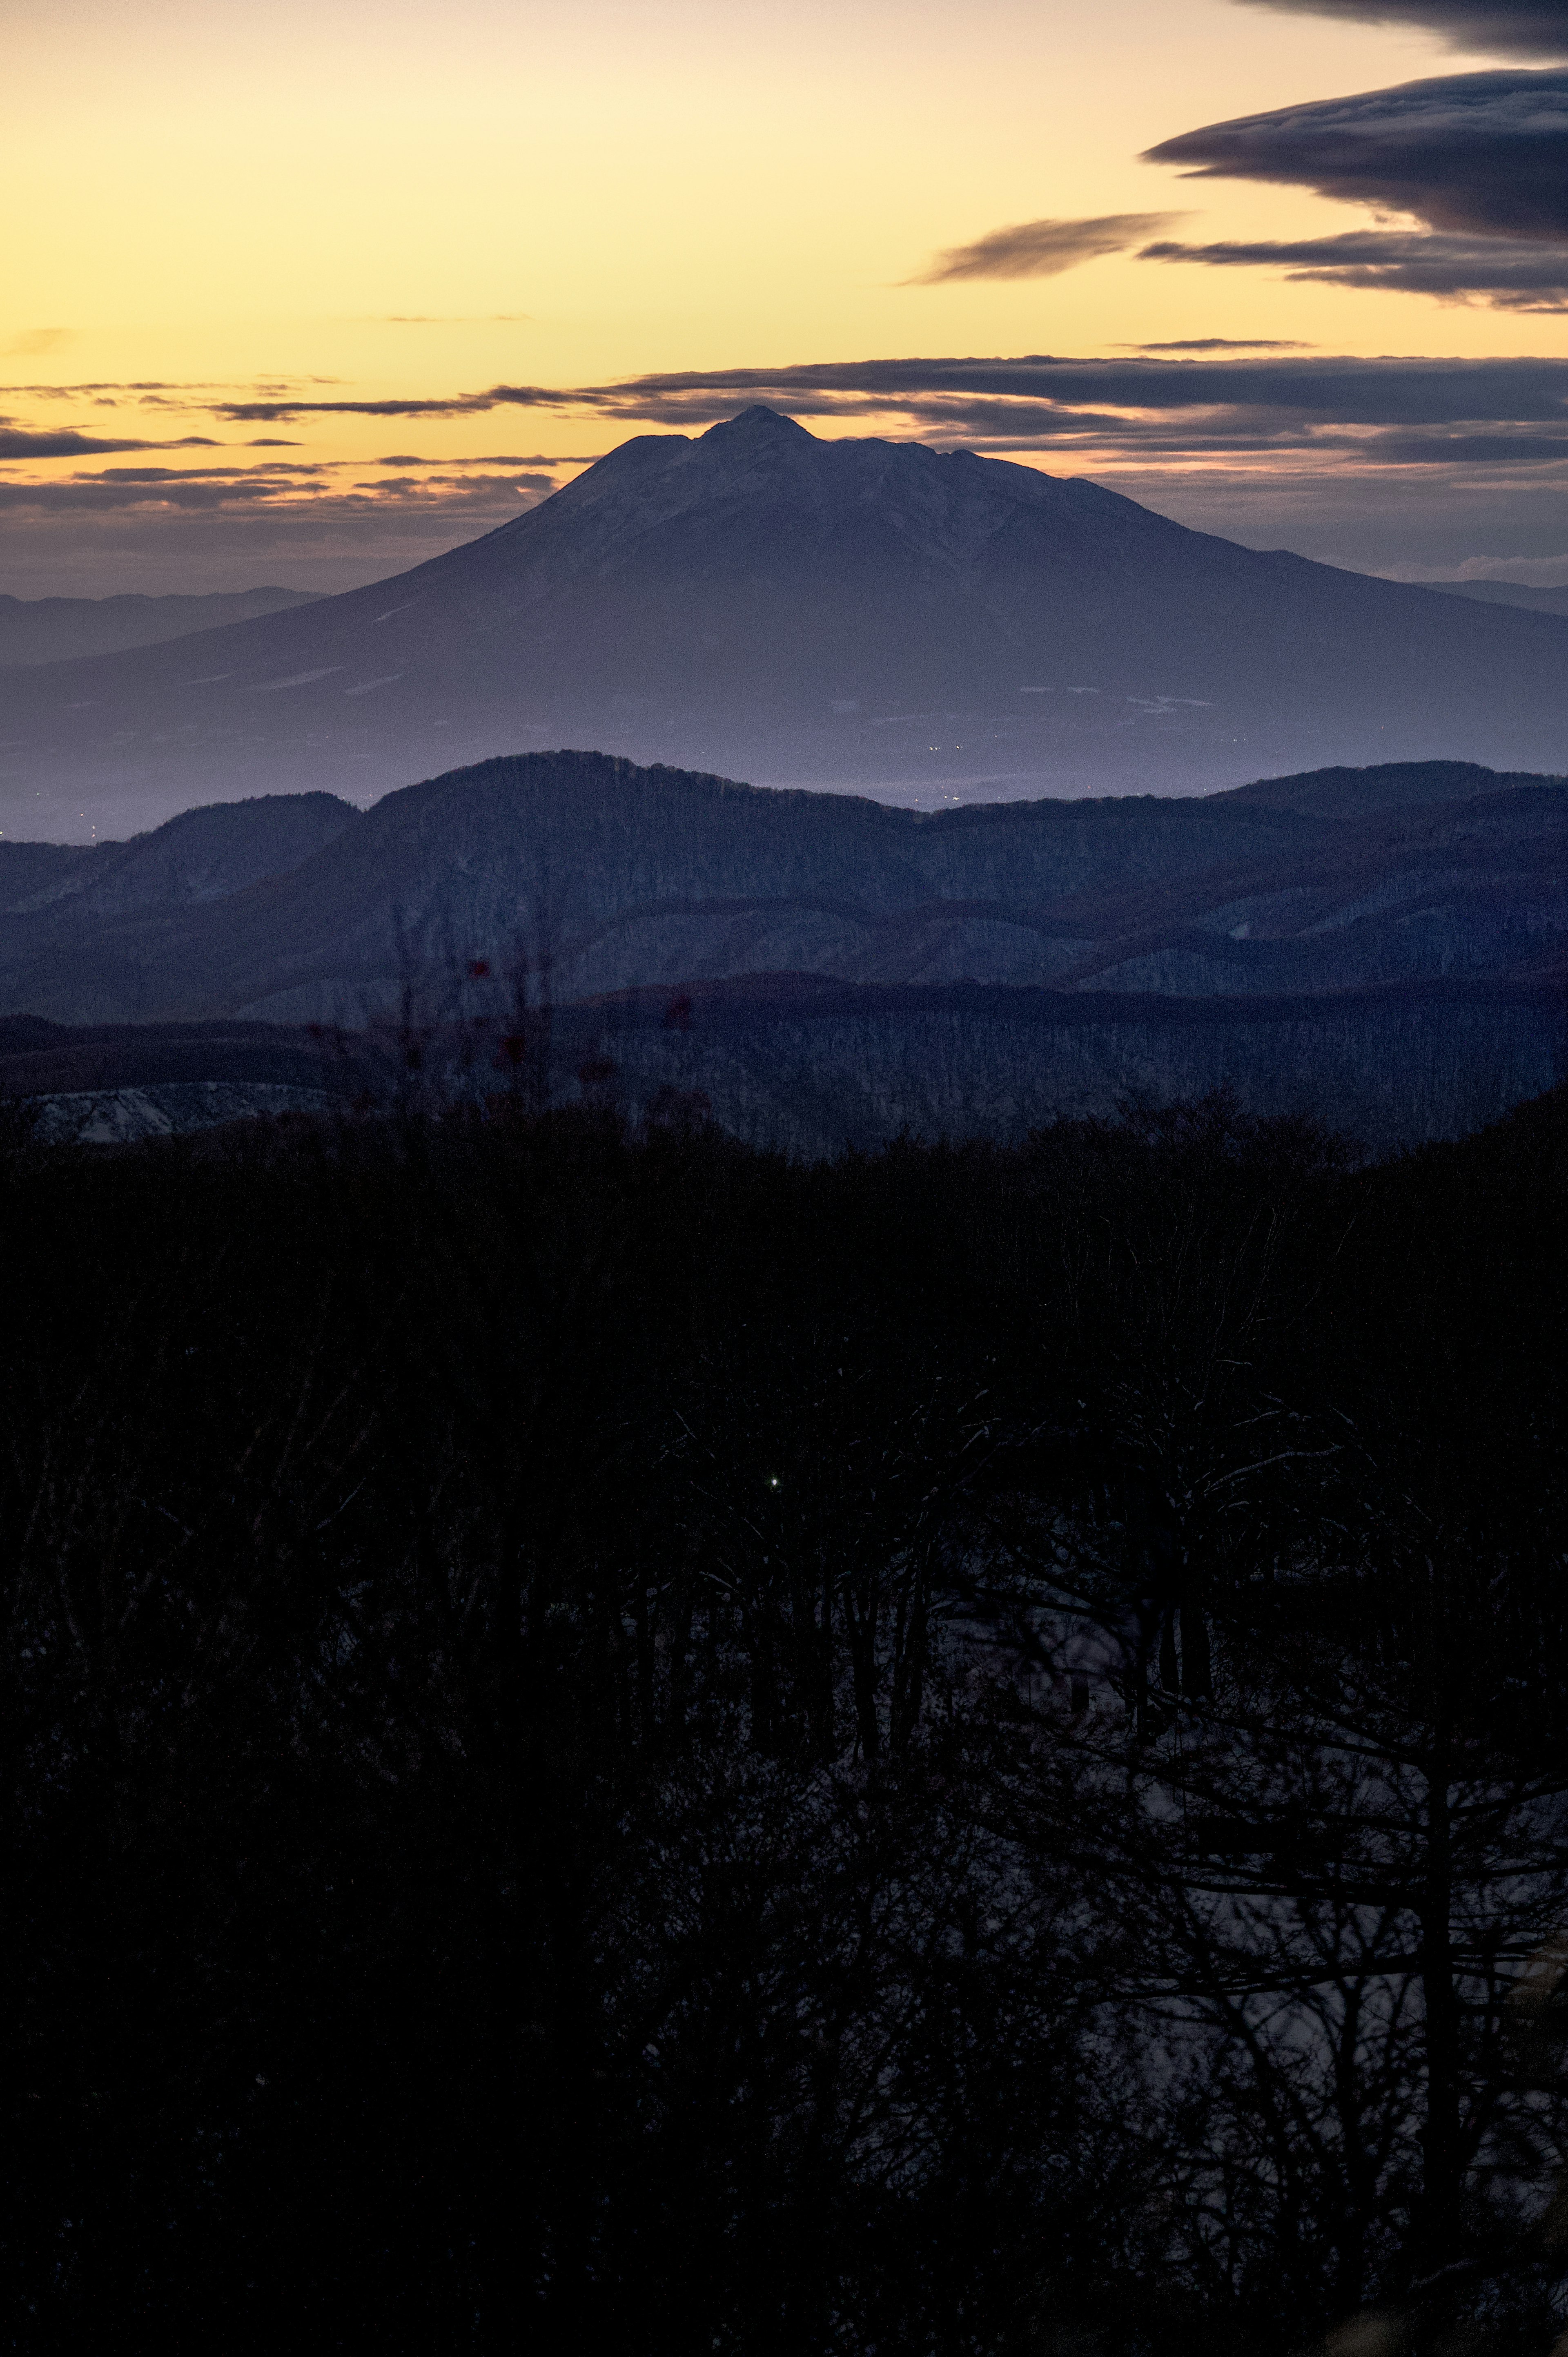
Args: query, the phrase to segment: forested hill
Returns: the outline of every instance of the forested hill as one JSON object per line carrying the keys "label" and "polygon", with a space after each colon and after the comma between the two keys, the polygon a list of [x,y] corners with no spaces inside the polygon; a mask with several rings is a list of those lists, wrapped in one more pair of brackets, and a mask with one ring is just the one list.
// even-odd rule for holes
{"label": "forested hill", "polygon": [[0,1155],[0,1219],[14,1238],[0,1376],[0,1632],[9,1805],[0,1824],[13,2107],[3,2155],[5,2339],[19,2351],[271,2352],[298,2337],[351,2351],[624,2350],[631,2357],[1237,2357],[1332,2347],[1544,2357],[1562,2331],[1563,1927],[1568,1917],[1567,1104],[1560,1091],[1477,1137],[1359,1171],[1310,1123],[1253,1124],[1225,1104],[1053,1129],[1020,1149],[912,1147],[807,1169],[675,1118],[634,1136],[606,1111],[248,1132],[110,1156]]}
{"label": "forested hill", "polygon": [[499,759],[392,793],[362,814],[327,796],[274,798],[191,812],[129,845],[92,850],[0,843],[0,1009],[91,1022],[223,1017],[354,1019],[393,1002],[413,970],[456,972],[470,962],[548,958],[558,996],[759,973],[811,972],[882,985],[962,980],[1199,994],[1312,991],[1450,974],[1520,977],[1551,973],[1568,927],[1568,801],[1561,781],[1441,762],[1317,771],[1212,796],[1010,802],[927,813],[842,795],[776,791],[587,752]]}

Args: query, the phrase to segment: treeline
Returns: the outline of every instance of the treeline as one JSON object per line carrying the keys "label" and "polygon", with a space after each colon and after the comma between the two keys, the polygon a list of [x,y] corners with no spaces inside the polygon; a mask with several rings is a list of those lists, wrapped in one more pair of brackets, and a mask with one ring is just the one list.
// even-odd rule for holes
{"label": "treeline", "polygon": [[618,1063],[626,1091],[648,1102],[661,1086],[701,1092],[724,1126],[752,1143],[812,1158],[887,1144],[903,1134],[987,1138],[1011,1145],[1062,1114],[1107,1115],[1126,1100],[1164,1105],[1199,1099],[1222,1082],[1254,1116],[1297,1113],[1302,1105],[1380,1152],[1477,1130],[1560,1078],[1566,1063],[1561,987],[1451,984],[1294,999],[1189,999],[952,985],[924,990],[859,991],[823,984],[814,997],[794,978],[769,996],[768,982],[711,988],[694,1005],[667,992],[558,1011],[564,1082],[591,1038]]}
{"label": "treeline", "polygon": [[1019,1148],[908,1146],[808,1168],[745,1149],[675,1098],[635,1129],[607,1107],[398,1114],[266,1125],[96,1157],[7,1145],[0,1530],[4,1571],[7,2346],[251,2352],[299,2337],[340,2349],[1108,2357],[1310,2349],[1358,2316],[1359,2351],[1547,2352],[1568,2309],[1568,1437],[1563,1351],[1568,1098],[1559,1092],[1468,1142],[1369,1168],[1306,1124],[1255,1121],[1229,1102],[1047,1130]]}

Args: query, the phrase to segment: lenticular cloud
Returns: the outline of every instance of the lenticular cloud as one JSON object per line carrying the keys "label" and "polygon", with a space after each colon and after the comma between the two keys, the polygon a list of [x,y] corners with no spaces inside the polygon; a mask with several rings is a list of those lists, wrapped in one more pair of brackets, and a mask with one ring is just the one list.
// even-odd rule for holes
{"label": "lenticular cloud", "polygon": [[1494,72],[1443,77],[1339,99],[1306,103],[1202,127],[1169,139],[1149,151],[1144,160],[1182,167],[1191,178],[1247,179],[1309,187],[1323,195],[1412,217],[1434,231],[1568,243],[1568,70]]}

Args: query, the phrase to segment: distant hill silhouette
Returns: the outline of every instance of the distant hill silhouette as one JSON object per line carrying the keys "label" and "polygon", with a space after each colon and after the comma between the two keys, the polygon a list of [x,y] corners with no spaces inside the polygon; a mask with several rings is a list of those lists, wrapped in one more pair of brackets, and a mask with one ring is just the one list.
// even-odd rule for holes
{"label": "distant hill silhouette", "polygon": [[1568,616],[1568,582],[1538,587],[1505,582],[1480,580],[1428,583],[1424,587],[1485,602],[1516,607],[1560,616]]}
{"label": "distant hill silhouette", "polygon": [[247,591],[161,596],[130,593],[97,597],[47,597],[28,599],[0,594],[0,668],[53,662],[121,651],[317,602],[318,593],[274,587],[262,587]]}
{"label": "distant hill silhouette", "polygon": [[1192,532],[1102,488],[999,460],[871,439],[824,440],[757,408],[697,437],[642,436],[624,445],[553,497],[499,530],[388,582],[164,645],[7,675],[0,688],[0,828],[8,835],[81,837],[147,825],[192,802],[281,790],[325,789],[363,803],[406,781],[507,749],[577,742],[685,768],[931,802],[1148,790],[1187,791],[1325,763],[1465,758],[1511,770],[1554,770],[1568,741],[1568,619],[1367,577]]}
{"label": "distant hill silhouette", "polygon": [[85,1023],[210,1019],[354,1020],[392,1007],[411,978],[438,989],[472,962],[550,957],[557,998],[792,972],[864,985],[1006,984],[1208,996],[1339,990],[1455,975],[1530,981],[1559,972],[1568,955],[1568,793],[1562,780],[1444,763],[1316,771],[1202,798],[1130,797],[1002,803],[927,814],[843,795],[774,791],[588,752],[499,759],[392,793],[365,814],[327,796],[271,798],[193,811],[131,844],[91,850],[0,844],[0,1010]]}

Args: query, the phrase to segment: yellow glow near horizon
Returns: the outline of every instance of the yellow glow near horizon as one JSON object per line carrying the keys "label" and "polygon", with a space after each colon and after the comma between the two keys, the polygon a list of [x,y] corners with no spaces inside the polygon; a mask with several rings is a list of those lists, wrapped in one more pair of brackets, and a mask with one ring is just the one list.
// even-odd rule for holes
{"label": "yellow glow near horizon", "polygon": [[[1189,335],[1296,339],[1343,353],[1568,354],[1568,320],[1287,282],[1265,270],[1209,270],[1112,256],[1047,280],[905,285],[934,253],[1016,221],[1127,211],[1182,211],[1199,238],[1296,236],[1363,225],[1364,214],[1297,190],[1185,181],[1136,160],[1141,148],[1203,122],[1496,60],[1457,59],[1431,37],[1194,0],[945,5],[581,0],[570,10],[466,0],[448,5],[166,0],[135,10],[108,0],[55,0],[11,22],[0,111],[0,202],[12,225],[0,328],[0,380],[17,387],[158,382],[249,389],[259,379],[317,380],[316,398],[438,398],[502,381],[571,387],[649,371],[930,353],[1092,352]],[[313,416],[274,428],[211,422],[197,392],[154,409],[108,393],[54,399],[30,390],[0,394],[12,423],[161,437],[209,433],[235,459],[263,435],[288,441],[300,462],[354,467],[403,452],[424,459],[598,451],[625,436],[601,417],[514,410],[437,420]],[[29,466],[39,480],[78,474],[85,462],[65,456]],[[168,455],[171,466],[212,464],[195,450]]]}

